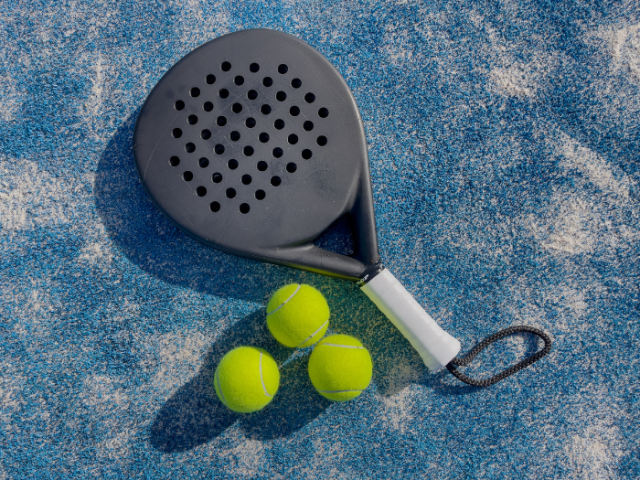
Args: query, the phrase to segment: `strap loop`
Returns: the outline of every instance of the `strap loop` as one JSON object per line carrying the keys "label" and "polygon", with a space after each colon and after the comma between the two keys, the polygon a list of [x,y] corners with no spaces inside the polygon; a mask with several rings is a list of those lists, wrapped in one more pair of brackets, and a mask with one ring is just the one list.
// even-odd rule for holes
{"label": "strap loop", "polygon": [[[490,386],[527,367],[539,360],[550,352],[552,344],[550,337],[544,332],[536,328],[528,326],[513,326],[502,330],[488,337],[480,343],[464,356],[455,358],[445,367],[456,377],[463,382],[473,386],[482,387]],[[545,344],[544,348],[533,355],[514,365],[494,376],[487,379],[477,380],[470,377],[458,371],[456,367],[469,365],[477,355],[491,344],[505,337],[521,332],[530,333],[538,336],[543,340]]]}

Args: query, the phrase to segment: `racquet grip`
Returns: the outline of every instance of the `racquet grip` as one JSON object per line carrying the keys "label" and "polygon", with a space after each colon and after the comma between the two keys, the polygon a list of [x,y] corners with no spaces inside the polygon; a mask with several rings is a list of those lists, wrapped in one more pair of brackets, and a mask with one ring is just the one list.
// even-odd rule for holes
{"label": "racquet grip", "polygon": [[442,329],[387,269],[384,269],[362,286],[361,290],[370,298],[411,344],[419,354],[429,370],[436,371],[445,367],[458,353],[461,347],[460,342]]}

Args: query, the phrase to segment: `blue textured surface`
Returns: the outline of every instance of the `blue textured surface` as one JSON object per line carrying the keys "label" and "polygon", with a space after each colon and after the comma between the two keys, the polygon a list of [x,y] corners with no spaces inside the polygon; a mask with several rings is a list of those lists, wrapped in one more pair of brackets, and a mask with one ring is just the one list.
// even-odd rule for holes
{"label": "blue textured surface", "polygon": [[[1,2],[0,7],[0,359],[0,478],[636,478],[640,476],[639,382],[640,176],[640,9],[635,2],[526,1],[266,2],[190,2]],[[468,348],[500,328],[519,323],[541,327],[555,338],[554,352],[533,367],[487,390],[467,388],[445,373],[429,375],[408,344],[352,284],[227,256],[203,247],[179,232],[154,208],[137,180],[131,153],[132,126],[146,96],[168,67],[195,47],[225,33],[252,27],[276,28],[298,36],[322,52],[346,78],[360,106],[368,136],[381,251],[386,264],[436,319]],[[293,352],[275,346],[264,328],[264,306],[271,291],[290,281],[310,283],[323,291],[333,311],[331,330],[356,336],[370,349],[375,364],[373,385],[356,401],[333,405],[315,394],[306,375],[307,351]],[[260,414],[240,416],[223,411],[210,386],[212,369],[228,348],[247,343],[266,347],[282,364],[282,389],[270,407]],[[506,340],[482,356],[475,374],[484,375],[538,348],[529,337]],[[347,248],[344,232],[324,241],[335,248]]]}

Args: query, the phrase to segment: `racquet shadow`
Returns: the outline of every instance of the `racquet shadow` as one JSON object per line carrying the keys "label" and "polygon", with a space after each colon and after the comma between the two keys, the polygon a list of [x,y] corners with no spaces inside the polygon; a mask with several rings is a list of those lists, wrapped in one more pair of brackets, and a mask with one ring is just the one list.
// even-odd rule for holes
{"label": "racquet shadow", "polygon": [[[149,432],[149,440],[152,446],[158,450],[167,453],[186,451],[213,440],[236,423],[248,438],[263,440],[286,437],[313,421],[329,406],[330,402],[316,393],[309,379],[307,371],[308,352],[302,350],[293,355],[293,351],[278,344],[268,332],[264,318],[265,313],[261,310],[244,318],[218,338],[205,355],[200,369],[196,376],[175,392],[157,413]],[[216,396],[212,381],[216,367],[223,356],[230,350],[241,345],[259,346],[269,352],[280,366],[281,377],[279,390],[273,401],[261,411],[250,414],[236,414],[225,407]]]}
{"label": "racquet shadow", "polygon": [[284,276],[290,281],[300,281],[312,274],[254,261],[226,254],[197,242],[173,225],[152,202],[139,180],[133,156],[133,133],[139,109],[123,122],[109,142],[99,162],[95,178],[94,193],[96,208],[108,236],[126,257],[146,272],[167,283],[223,298],[237,298],[254,301],[262,301],[270,293],[282,285]]}
{"label": "racquet shadow", "polygon": [[[373,380],[378,394],[391,397],[412,384],[422,384],[444,395],[474,394],[480,389],[460,384],[445,371],[434,375],[429,373],[412,347],[372,303],[365,298],[351,282],[338,281],[310,273],[257,262],[225,254],[193,240],[170,223],[154,205],[139,181],[133,158],[132,146],[137,110],[121,124],[104,151],[97,169],[94,191],[97,211],[109,236],[126,257],[145,271],[167,283],[224,298],[228,297],[261,302],[284,283],[311,283],[325,294],[332,308],[331,331],[356,336],[370,350],[374,364]],[[205,355],[199,373],[172,396],[159,411],[150,430],[150,443],[162,452],[185,451],[214,439],[235,423],[249,438],[266,439],[286,437],[318,417],[331,404],[314,391],[306,373],[308,351],[293,355],[293,351],[281,347],[267,332],[262,311],[243,319],[223,334]],[[238,345],[259,345],[274,355],[281,368],[281,387],[274,401],[262,411],[248,415],[238,415],[231,412],[218,401],[211,383],[215,367],[226,352]],[[353,247],[346,224],[337,224],[337,237],[319,239],[319,246],[347,252]],[[529,340],[531,354],[536,348],[535,341]]]}

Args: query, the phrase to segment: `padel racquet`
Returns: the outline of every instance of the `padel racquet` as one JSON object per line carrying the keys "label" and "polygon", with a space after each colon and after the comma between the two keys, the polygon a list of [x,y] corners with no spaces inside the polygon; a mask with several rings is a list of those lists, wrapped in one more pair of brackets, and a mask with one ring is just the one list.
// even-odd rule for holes
{"label": "padel racquet", "polygon": [[[229,34],[208,42],[185,56],[164,75],[149,95],[137,119],[134,140],[135,160],[140,179],[155,204],[174,224],[195,239],[223,252],[359,282],[363,291],[411,343],[432,372],[445,367],[467,382],[455,368],[471,358],[455,359],[461,343],[443,330],[381,263],[378,249],[366,139],[363,124],[354,98],[342,76],[319,52],[295,37],[278,31],[255,29]],[[354,240],[354,254],[347,256],[330,252],[314,245],[314,241],[342,216],[349,216]],[[549,350],[550,340],[544,333],[530,327],[513,327],[506,335],[523,330],[542,336],[545,348],[512,368],[516,371],[544,356]]]}

